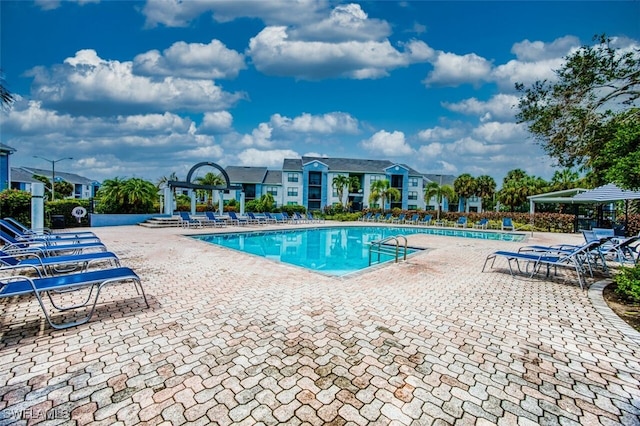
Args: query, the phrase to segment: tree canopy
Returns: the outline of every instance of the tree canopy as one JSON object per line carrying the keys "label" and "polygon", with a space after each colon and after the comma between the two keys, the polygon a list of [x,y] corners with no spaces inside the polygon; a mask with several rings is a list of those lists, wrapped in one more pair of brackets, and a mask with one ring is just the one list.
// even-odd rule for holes
{"label": "tree canopy", "polygon": [[594,36],[595,46],[584,46],[567,56],[561,68],[555,71],[557,79],[538,81],[528,88],[521,83],[515,85],[520,94],[517,116],[518,122],[527,124],[529,130],[549,155],[564,167],[578,166],[586,171],[593,185],[615,182],[624,187],[636,189],[640,186],[640,175],[636,166],[634,173],[626,173],[627,168],[619,164],[638,164],[640,113],[637,103],[640,96],[640,48],[612,48],[613,40],[604,35]]}

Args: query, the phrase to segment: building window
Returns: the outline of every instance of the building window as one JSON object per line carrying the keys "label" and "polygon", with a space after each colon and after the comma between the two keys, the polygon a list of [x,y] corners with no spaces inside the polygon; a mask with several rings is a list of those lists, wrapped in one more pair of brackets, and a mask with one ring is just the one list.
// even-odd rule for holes
{"label": "building window", "polygon": [[379,175],[371,175],[370,178],[370,183],[372,183],[378,181],[383,180],[383,176]]}
{"label": "building window", "polygon": [[332,197],[336,198],[338,197],[338,193],[336,189],[334,188],[333,192],[332,193]]}
{"label": "building window", "polygon": [[417,205],[408,205],[408,210],[416,210],[418,209]]}
{"label": "building window", "polygon": [[418,200],[418,192],[416,191],[409,191],[408,194],[408,200]]}
{"label": "building window", "polygon": [[288,200],[287,205],[298,205],[298,203],[294,201],[289,201]]}
{"label": "building window", "polygon": [[297,173],[288,173],[288,182],[298,182],[298,180],[299,178]]}
{"label": "building window", "polygon": [[274,186],[269,186],[267,187],[266,188],[266,193],[271,195],[275,197],[276,196],[278,195],[278,188]]}
{"label": "building window", "polygon": [[418,187],[418,178],[409,178],[409,186],[412,187]]}
{"label": "building window", "polygon": [[287,195],[290,196],[298,196],[298,188],[296,187],[288,187],[287,190]]}

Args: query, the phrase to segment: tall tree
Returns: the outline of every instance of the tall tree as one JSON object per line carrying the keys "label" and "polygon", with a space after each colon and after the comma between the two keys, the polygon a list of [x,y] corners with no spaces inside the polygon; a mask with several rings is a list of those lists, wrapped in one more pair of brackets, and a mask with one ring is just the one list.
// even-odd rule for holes
{"label": "tall tree", "polygon": [[436,182],[429,182],[424,189],[424,199],[427,204],[430,200],[435,197],[437,202],[437,219],[440,220],[440,213],[442,209],[442,204],[444,199],[451,200],[454,198],[455,194],[454,188],[449,185],[441,185]]}
{"label": "tall tree", "polygon": [[6,86],[6,82],[4,76],[4,74],[0,68],[0,103],[1,107],[9,106],[13,103],[15,99],[13,95]]}
{"label": "tall tree", "polygon": [[575,188],[579,182],[579,173],[570,168],[564,168],[564,169],[555,171],[552,177],[550,188],[553,191],[558,191]]}
{"label": "tall tree", "polygon": [[470,174],[466,173],[460,175],[455,179],[454,184],[454,189],[458,196],[464,198],[464,211],[467,211],[468,202],[468,198],[476,194],[476,180]]}
{"label": "tall tree", "polygon": [[482,198],[483,202],[483,207],[490,204],[492,200],[496,190],[496,182],[491,176],[487,175],[481,175],[476,178],[476,195]]}
{"label": "tall tree", "polygon": [[608,172],[616,163],[616,158],[607,158],[607,154],[626,157],[638,151],[637,138],[635,146],[631,143],[621,153],[616,150],[607,152],[608,142],[615,138],[615,133],[619,126],[612,126],[611,123],[629,123],[633,134],[640,122],[640,109],[637,104],[640,94],[640,49],[636,47],[627,49],[615,49],[611,47],[612,40],[604,34],[593,38],[598,43],[593,46],[583,46],[565,58],[565,62],[557,72],[555,81],[538,81],[528,88],[518,82],[515,87],[521,94],[516,117],[520,123],[527,123],[529,130],[549,155],[564,167],[582,166],[591,173],[595,184],[604,184]]}
{"label": "tall tree", "polygon": [[395,200],[399,199],[401,195],[399,190],[395,188],[391,187],[389,180],[377,180],[371,184],[371,193],[369,198],[370,202],[373,200],[381,200],[381,208],[384,210],[386,204],[386,200]]}
{"label": "tall tree", "polygon": [[344,175],[340,174],[333,177],[332,182],[332,187],[335,189],[339,199],[340,205],[344,205],[343,199],[344,189],[350,185],[351,181],[348,175]]}
{"label": "tall tree", "polygon": [[[224,185],[226,181],[223,177],[217,174],[211,172],[207,172],[204,176],[194,179],[195,183],[202,185],[211,186],[217,186]],[[208,206],[212,206],[214,190],[205,190],[208,196],[207,201]]]}

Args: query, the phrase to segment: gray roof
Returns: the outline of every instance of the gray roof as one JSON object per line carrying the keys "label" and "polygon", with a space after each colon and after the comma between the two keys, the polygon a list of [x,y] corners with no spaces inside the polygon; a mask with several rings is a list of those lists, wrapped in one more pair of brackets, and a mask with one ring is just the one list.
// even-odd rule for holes
{"label": "gray roof", "polygon": [[4,152],[10,154],[14,153],[16,150],[16,149],[2,143],[0,143],[0,152]]}
{"label": "gray roof", "polygon": [[442,185],[446,185],[453,186],[456,176],[452,175],[438,174],[423,174],[424,177],[429,181],[438,183],[442,182]]}
{"label": "gray roof", "polygon": [[33,178],[33,173],[27,171],[21,168],[17,168],[11,167],[11,175],[10,177],[12,182],[35,183],[39,183],[40,181]]}
{"label": "gray roof", "polygon": [[[95,181],[79,175],[71,173],[56,170],[56,180],[61,179],[72,184],[91,185]],[[35,174],[46,177],[51,179],[52,175],[52,169],[42,169],[27,167],[22,167],[20,168],[12,168],[12,175],[11,179],[15,182],[28,182],[30,181],[20,180],[16,179],[14,174],[16,170],[21,170],[30,176]]]}
{"label": "gray roof", "polygon": [[421,176],[421,173],[404,164],[392,162],[388,160],[352,159],[354,158],[340,158],[308,157],[302,156],[301,165],[309,163],[313,161],[318,161],[327,165],[330,171],[335,172],[360,173],[385,173],[385,169],[397,165],[399,165],[409,170],[409,175]]}
{"label": "gray roof", "polygon": [[268,170],[266,176],[264,180],[264,184],[268,184],[275,185],[275,184],[280,185],[282,184],[282,171],[270,170]]}
{"label": "gray roof", "polygon": [[229,176],[230,181],[233,183],[251,183],[258,184],[263,182],[267,173],[267,167],[231,166],[227,166],[225,170]]}
{"label": "gray roof", "polygon": [[283,171],[302,171],[302,159],[284,159],[283,164]]}

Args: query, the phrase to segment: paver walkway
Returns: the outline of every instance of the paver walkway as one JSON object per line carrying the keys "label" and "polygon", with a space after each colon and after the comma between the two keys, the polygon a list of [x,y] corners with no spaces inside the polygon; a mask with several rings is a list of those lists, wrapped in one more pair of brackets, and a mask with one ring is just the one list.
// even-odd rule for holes
{"label": "paver walkway", "polygon": [[[215,232],[211,230],[155,229],[129,226],[93,229],[107,245],[140,275],[152,308],[146,307],[131,285],[111,286],[102,294],[101,303],[90,323],[59,332],[48,327],[33,297],[0,301],[0,424],[33,424],[48,419],[47,424],[279,424],[420,425],[425,424],[586,425],[640,424],[640,346],[636,337],[620,331],[573,281],[573,276],[551,281],[510,276],[503,263],[490,272],[480,273],[486,255],[497,249],[514,249],[524,244],[426,235],[409,236],[410,244],[430,248],[402,263],[389,265],[346,278],[334,278],[184,238],[183,233]],[[536,234],[528,243],[581,242],[578,235]]]}

